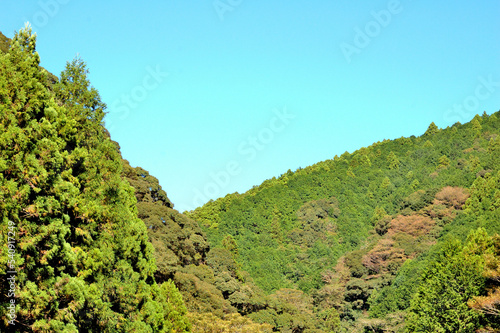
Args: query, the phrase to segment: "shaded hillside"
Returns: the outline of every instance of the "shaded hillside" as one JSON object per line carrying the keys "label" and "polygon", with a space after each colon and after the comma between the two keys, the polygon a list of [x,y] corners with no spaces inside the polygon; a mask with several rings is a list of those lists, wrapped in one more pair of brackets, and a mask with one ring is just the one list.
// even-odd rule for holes
{"label": "shaded hillside", "polygon": [[[148,229],[149,238],[155,249],[157,268],[155,275],[157,281],[162,282],[171,278],[182,294],[189,312],[188,316],[192,320],[194,332],[270,332],[277,327],[288,328],[314,326],[314,320],[311,313],[300,313],[287,298],[279,298],[275,295],[267,297],[262,290],[253,283],[253,279],[246,272],[242,271],[236,260],[238,256],[238,250],[232,238],[226,238],[223,242],[223,248],[211,249],[205,235],[196,221],[176,211],[156,178],[140,167],[133,168],[124,160],[123,176],[134,188],[137,201],[138,216],[142,219]],[[268,315],[273,324],[260,324],[251,320],[248,315],[264,309],[272,312]],[[301,297],[302,293],[294,290]],[[281,310],[276,313],[276,307]]]}
{"label": "shaded hillside", "polygon": [[12,41],[0,32],[0,51],[5,53],[6,52],[7,52],[10,46],[10,42]]}
{"label": "shaded hillside", "polygon": [[205,261],[209,246],[205,236],[197,222],[176,211],[167,196],[160,186],[158,180],[140,167],[132,168],[125,160],[123,174],[125,178],[134,188],[137,201],[138,216],[147,225],[149,238],[155,248],[155,253],[158,268],[155,275],[158,281],[165,281],[174,277],[176,271],[183,267],[190,265],[199,265]]}

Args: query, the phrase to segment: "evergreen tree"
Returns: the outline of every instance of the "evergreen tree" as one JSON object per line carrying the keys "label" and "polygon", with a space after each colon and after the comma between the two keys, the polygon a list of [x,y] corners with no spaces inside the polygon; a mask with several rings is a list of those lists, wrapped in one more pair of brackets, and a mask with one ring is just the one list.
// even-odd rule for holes
{"label": "evergreen tree", "polygon": [[[407,328],[407,332],[422,332],[465,333],[472,332],[479,327],[481,316],[477,311],[470,309],[467,305],[467,301],[474,296],[482,294],[484,287],[484,279],[481,274],[484,263],[479,253],[462,247],[457,240],[446,244],[439,256],[425,271],[421,276],[422,282],[412,300]],[[471,238],[477,236],[472,233]]]}
{"label": "evergreen tree", "polygon": [[389,168],[392,169],[398,169],[399,167],[400,162],[396,155],[391,151],[387,158],[387,160],[389,164]]}
{"label": "evergreen tree", "polygon": [[476,115],[471,121],[472,129],[476,134],[480,133],[481,129],[482,131],[481,120],[482,120],[480,116],[478,115]]}
{"label": "evergreen tree", "polygon": [[431,122],[431,123],[426,131],[424,135],[432,135],[436,134],[439,130],[439,129],[435,123],[433,122]]}
{"label": "evergreen tree", "polygon": [[450,160],[449,159],[446,155],[442,155],[439,159],[439,164],[438,168],[445,168],[450,164]]}
{"label": "evergreen tree", "polygon": [[[47,72],[39,67],[39,57],[36,51],[36,37],[28,26],[15,35],[9,52],[0,56],[0,196],[0,212],[2,237],[5,245],[8,225],[16,225],[15,268],[17,272],[16,315],[15,325],[7,322],[6,293],[2,292],[0,298],[0,330],[16,330],[26,332],[184,332],[189,330],[182,298],[173,284],[168,282],[160,286],[154,280],[155,265],[152,245],[148,242],[146,228],[138,218],[132,189],[121,177],[121,159],[117,148],[106,135],[101,123],[105,107],[95,89],[89,87],[84,62],[77,60],[68,65],[54,94],[47,85]],[[0,254],[1,283],[5,285],[5,270],[9,259],[3,250]]]}

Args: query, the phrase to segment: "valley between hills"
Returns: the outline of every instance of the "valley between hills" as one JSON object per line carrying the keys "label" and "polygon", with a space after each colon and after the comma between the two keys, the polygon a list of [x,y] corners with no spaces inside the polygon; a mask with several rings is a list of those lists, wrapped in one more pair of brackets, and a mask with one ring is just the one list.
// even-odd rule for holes
{"label": "valley between hills", "polygon": [[122,157],[119,143],[113,141],[106,127],[106,105],[88,79],[87,65],[80,57],[68,62],[64,71],[57,77],[41,67],[35,37],[28,26],[16,33],[12,41],[0,33],[0,204],[2,245],[0,256],[2,292],[0,298],[1,332],[182,332],[227,333],[281,332],[285,333],[360,332],[500,332],[500,112],[477,114],[470,122],[439,128],[432,122],[424,134],[383,141],[272,178],[246,192],[229,194],[183,214],[176,210],[157,178],[141,167],[133,167]]}

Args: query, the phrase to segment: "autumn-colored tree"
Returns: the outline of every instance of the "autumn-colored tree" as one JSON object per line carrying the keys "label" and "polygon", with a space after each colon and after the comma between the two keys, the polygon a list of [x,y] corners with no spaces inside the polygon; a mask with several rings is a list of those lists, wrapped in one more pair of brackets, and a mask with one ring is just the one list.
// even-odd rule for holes
{"label": "autumn-colored tree", "polygon": [[446,186],[437,193],[435,197],[434,204],[444,204],[447,206],[452,207],[456,209],[461,209],[465,203],[469,196],[468,191],[460,187],[456,187]]}
{"label": "autumn-colored tree", "polygon": [[262,324],[256,323],[247,317],[244,317],[236,313],[226,315],[222,318],[217,317],[211,313],[198,314],[192,313],[194,314],[188,314],[193,323],[193,333],[231,333],[235,332],[244,333],[269,333],[273,332],[272,326],[265,323]]}

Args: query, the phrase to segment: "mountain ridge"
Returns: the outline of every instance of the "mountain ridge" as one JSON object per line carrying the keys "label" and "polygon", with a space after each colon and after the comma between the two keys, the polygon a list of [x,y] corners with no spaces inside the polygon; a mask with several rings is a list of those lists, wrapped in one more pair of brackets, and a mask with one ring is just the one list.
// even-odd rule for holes
{"label": "mountain ridge", "polygon": [[[427,248],[441,238],[448,225],[456,219],[465,216],[460,212],[467,199],[467,189],[487,174],[494,175],[498,169],[499,111],[489,116],[485,113],[481,116],[477,115],[467,124],[457,123],[445,129],[439,129],[433,122],[422,136],[386,140],[308,167],[270,179],[242,194],[229,194],[186,214],[202,223],[210,243],[218,247],[224,237],[232,236],[238,245],[243,269],[249,272],[259,286],[269,293],[285,288],[296,288],[308,293],[313,292],[318,302],[329,287],[323,281],[332,279],[327,268],[342,271],[335,263],[343,262],[350,274],[349,284],[342,285],[345,303],[333,305],[341,319],[352,330],[348,323],[368,309],[369,300],[372,293],[390,286],[398,270],[407,259],[425,255]],[[488,232],[499,233],[499,228],[489,220]],[[415,233],[411,228],[423,228],[424,234]],[[357,304],[352,309],[345,308],[346,304]],[[328,204],[327,199],[337,204]],[[392,237],[384,236],[388,231]],[[457,200],[460,204],[451,204]]]}

